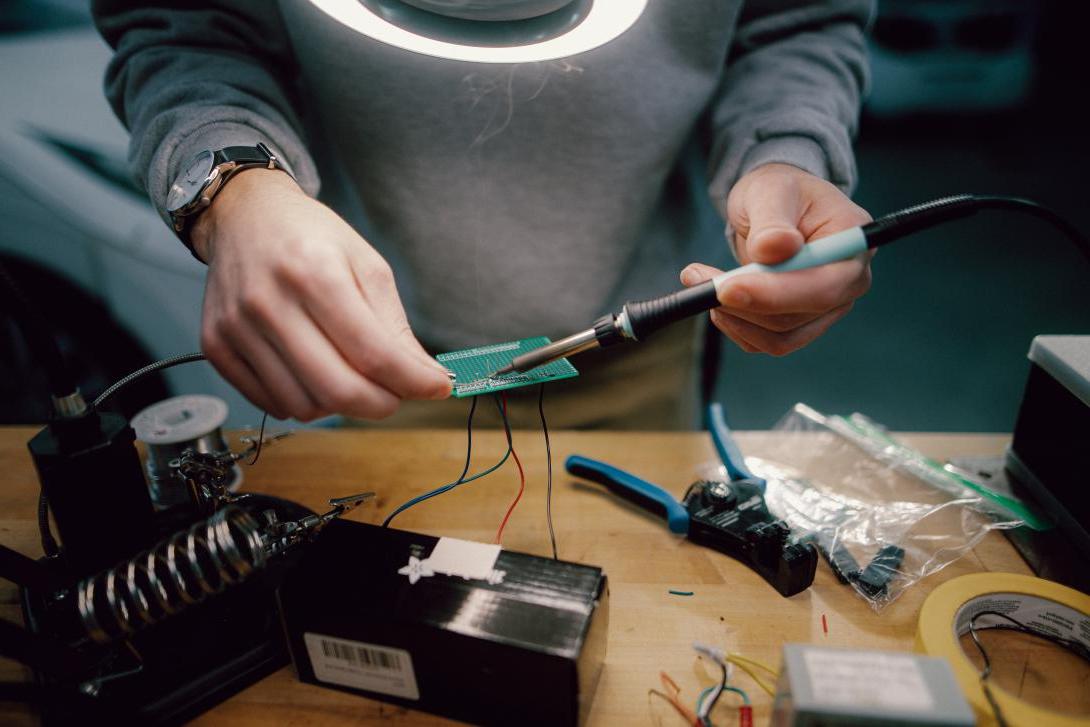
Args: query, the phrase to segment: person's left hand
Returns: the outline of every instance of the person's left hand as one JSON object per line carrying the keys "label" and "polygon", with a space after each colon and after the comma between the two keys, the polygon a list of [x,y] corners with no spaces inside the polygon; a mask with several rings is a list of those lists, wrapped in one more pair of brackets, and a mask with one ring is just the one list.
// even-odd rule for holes
{"label": "person's left hand", "polygon": [[[710,312],[713,324],[748,353],[761,352],[782,356],[809,344],[850,311],[856,299],[869,290],[871,279],[869,254],[809,269],[780,273],[757,273],[735,277],[718,295],[722,306]],[[734,231],[736,256],[740,264],[755,262],[772,265],[790,258],[806,243],[870,221],[871,217],[831,183],[787,164],[767,164],[748,173],[737,182],[729,194],[727,208],[729,222]],[[710,266],[694,262],[681,272],[681,282],[689,287],[704,282],[722,271]]]}

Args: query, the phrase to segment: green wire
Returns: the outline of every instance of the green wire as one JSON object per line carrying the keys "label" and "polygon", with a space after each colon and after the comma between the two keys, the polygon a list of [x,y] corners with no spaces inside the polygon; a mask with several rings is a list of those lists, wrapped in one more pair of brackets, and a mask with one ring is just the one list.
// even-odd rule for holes
{"label": "green wire", "polygon": [[733,692],[738,694],[742,697],[744,705],[750,705],[750,700],[747,693],[743,690],[739,688],[727,685],[729,686],[724,686],[724,690]]}
{"label": "green wire", "polygon": [[[699,695],[696,702],[696,711],[698,715],[700,713],[704,701],[708,694],[715,690],[718,685],[711,685],[703,690]],[[750,700],[747,693],[742,689],[728,685],[723,685],[723,691],[729,691],[738,694],[742,697],[744,705],[750,705]],[[704,719],[705,727],[713,727],[709,718]]]}

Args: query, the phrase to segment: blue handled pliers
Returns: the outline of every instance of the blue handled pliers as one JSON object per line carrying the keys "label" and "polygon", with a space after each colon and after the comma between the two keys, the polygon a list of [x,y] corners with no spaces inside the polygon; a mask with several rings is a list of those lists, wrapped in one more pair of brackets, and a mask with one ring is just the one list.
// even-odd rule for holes
{"label": "blue handled pliers", "polygon": [[686,535],[692,542],[716,549],[745,563],[763,577],[785,597],[803,591],[812,583],[816,569],[817,553],[811,545],[789,543],[789,527],[769,512],[764,500],[766,482],[749,471],[726,423],[722,407],[713,403],[708,410],[708,426],[716,449],[730,478],[728,482],[696,482],[690,486],[681,502],[664,489],[623,470],[599,461],[577,455],[570,456],[565,463],[568,473],[603,484],[614,493],[665,517],[669,531]]}
{"label": "blue handled pliers", "polygon": [[[578,455],[572,455],[566,461],[566,468],[569,473],[604,485],[614,493],[664,517],[671,532],[685,534],[689,533],[690,519],[689,511],[670,493],[659,486],[606,463]],[[745,481],[754,485],[763,493],[766,486],[765,480],[757,477],[750,472],[726,422],[722,405],[716,403],[709,405],[707,412],[708,427],[713,443],[731,481]]]}

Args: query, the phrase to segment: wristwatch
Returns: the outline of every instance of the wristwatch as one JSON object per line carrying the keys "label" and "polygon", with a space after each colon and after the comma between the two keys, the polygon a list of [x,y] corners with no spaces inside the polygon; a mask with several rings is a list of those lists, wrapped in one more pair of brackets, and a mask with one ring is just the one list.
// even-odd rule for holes
{"label": "wristwatch", "polygon": [[196,217],[211,204],[212,200],[230,178],[244,169],[259,167],[278,169],[290,174],[271,150],[263,143],[258,143],[255,147],[243,146],[226,147],[217,151],[203,151],[191,160],[171,185],[166,202],[166,209],[170,216],[173,228],[185,245],[195,255],[188,233]]}

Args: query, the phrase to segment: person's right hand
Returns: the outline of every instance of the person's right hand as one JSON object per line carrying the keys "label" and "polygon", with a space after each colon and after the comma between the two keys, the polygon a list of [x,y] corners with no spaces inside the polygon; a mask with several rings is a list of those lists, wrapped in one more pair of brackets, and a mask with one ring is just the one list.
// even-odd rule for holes
{"label": "person's right hand", "polygon": [[203,351],[215,368],[251,401],[277,418],[293,417],[305,421],[335,413],[371,419],[385,418],[396,411],[401,399],[436,399],[448,397],[452,386],[442,366],[427,354],[411,332],[388,263],[331,209],[308,197],[285,172],[254,169],[238,173],[195,221],[191,238],[198,256],[209,264],[200,339]]}

